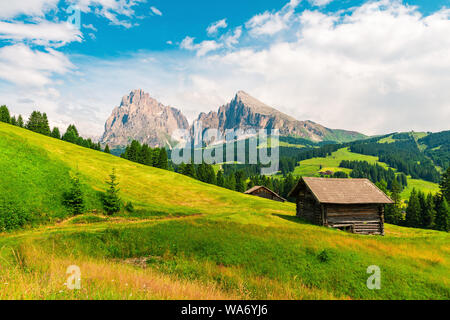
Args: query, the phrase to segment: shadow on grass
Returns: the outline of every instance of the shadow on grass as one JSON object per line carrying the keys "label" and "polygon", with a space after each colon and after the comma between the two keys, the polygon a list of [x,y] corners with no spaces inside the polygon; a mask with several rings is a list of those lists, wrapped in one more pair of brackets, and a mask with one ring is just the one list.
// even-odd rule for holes
{"label": "shadow on grass", "polygon": [[278,214],[273,214],[273,215],[285,220],[296,223],[301,224],[303,224],[314,225],[308,221],[305,220],[299,217],[290,215]]}

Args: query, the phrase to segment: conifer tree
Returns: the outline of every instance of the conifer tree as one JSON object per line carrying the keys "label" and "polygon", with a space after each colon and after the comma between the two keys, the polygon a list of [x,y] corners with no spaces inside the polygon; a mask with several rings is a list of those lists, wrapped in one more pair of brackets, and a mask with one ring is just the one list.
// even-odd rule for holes
{"label": "conifer tree", "polygon": [[187,176],[189,176],[193,178],[196,178],[196,172],[194,164],[190,163],[189,163],[185,165],[184,169],[185,170],[181,173]]}
{"label": "conifer tree", "polygon": [[65,205],[71,210],[72,214],[77,215],[82,214],[84,210],[85,206],[84,196],[82,191],[80,182],[78,174],[71,178],[71,186],[70,190],[66,193],[64,197],[65,199]]}
{"label": "conifer tree", "polygon": [[107,215],[112,215],[120,211],[121,203],[118,193],[119,192],[117,179],[114,167],[110,176],[110,180],[106,182],[109,186],[105,193],[103,197],[103,207]]}
{"label": "conifer tree", "polygon": [[450,229],[449,220],[450,211],[449,213],[449,206],[447,201],[443,196],[439,201],[438,205],[436,209],[435,225],[435,229],[438,230],[443,231],[447,231],[447,233]]}
{"label": "conifer tree", "polygon": [[9,110],[6,105],[2,105],[1,107],[0,105],[0,122],[10,123],[10,115]]}
{"label": "conifer tree", "polygon": [[167,152],[165,148],[161,148],[159,151],[158,159],[156,164],[155,167],[167,170],[168,168],[168,157]]}
{"label": "conifer tree", "polygon": [[400,195],[401,189],[400,184],[395,179],[392,184],[392,190],[390,196],[394,203],[386,205],[385,218],[386,222],[391,224],[400,225],[402,220],[401,203],[401,199]]}
{"label": "conifer tree", "polygon": [[440,184],[440,188],[442,196],[447,200],[447,204],[448,203],[450,202],[450,168],[449,166],[442,176]]}
{"label": "conifer tree", "polygon": [[107,143],[104,150],[104,152],[110,154],[111,153],[110,150],[109,146]]}
{"label": "conifer tree", "polygon": [[43,134],[44,135],[50,136],[51,135],[51,131],[49,125],[48,119],[46,113],[44,113],[43,112],[42,117],[40,120],[39,129],[39,133]]}
{"label": "conifer tree", "polygon": [[417,194],[418,196],[419,201],[421,210],[420,213],[420,218],[419,225],[418,227],[422,228],[426,228],[425,222],[426,218],[424,217],[428,214],[427,211],[427,206],[425,193],[419,190]]}
{"label": "conifer tree", "polygon": [[406,212],[406,225],[410,227],[420,227],[420,223],[421,209],[419,200],[416,189],[413,189],[410,196],[407,209]]}
{"label": "conifer tree", "polygon": [[217,173],[216,182],[217,186],[222,187],[224,187],[224,182],[225,184],[223,173],[222,169],[221,171],[220,169]]}
{"label": "conifer tree", "polygon": [[245,192],[246,190],[245,191],[246,186],[243,172],[241,171],[239,171],[235,173],[235,179],[236,183],[235,186],[235,190],[239,192]]}
{"label": "conifer tree", "polygon": [[62,140],[75,144],[78,143],[78,137],[79,139],[78,131],[75,126],[76,125],[69,125],[65,133],[62,137]]}
{"label": "conifer tree", "polygon": [[51,137],[58,139],[61,139],[61,135],[58,127],[54,127],[51,134]]}
{"label": "conifer tree", "polygon": [[22,115],[19,115],[17,121],[17,126],[21,127],[22,129],[24,126],[24,121]]}
{"label": "conifer tree", "polygon": [[41,116],[40,112],[34,111],[30,114],[30,116],[26,125],[26,128],[31,131],[36,132],[40,131],[39,130],[39,124]]}
{"label": "conifer tree", "polygon": [[425,202],[425,209],[422,208],[422,212],[421,223],[423,228],[432,228],[434,224],[435,215],[436,215],[433,196],[430,192],[426,197]]}
{"label": "conifer tree", "polygon": [[224,187],[231,190],[236,190],[236,182],[235,175],[233,174],[229,174],[225,179]]}
{"label": "conifer tree", "polygon": [[10,119],[10,124],[16,126],[17,125],[17,121],[15,116],[12,116]]}

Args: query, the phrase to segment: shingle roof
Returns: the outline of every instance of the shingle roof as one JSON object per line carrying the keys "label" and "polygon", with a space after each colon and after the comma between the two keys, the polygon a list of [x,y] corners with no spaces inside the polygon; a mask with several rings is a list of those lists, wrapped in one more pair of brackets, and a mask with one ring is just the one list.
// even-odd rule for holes
{"label": "shingle roof", "polygon": [[309,190],[311,191],[317,200],[321,203],[346,204],[388,204],[393,202],[389,197],[371,182],[367,179],[338,179],[324,178],[304,177],[299,182],[295,188],[291,191],[290,195],[296,196],[300,183],[304,182]]}
{"label": "shingle roof", "polygon": [[246,194],[251,194],[257,190],[258,190],[262,188],[266,190],[270,193],[282,200],[285,201],[286,201],[285,199],[273,191],[266,187],[262,186],[255,186],[244,192]]}

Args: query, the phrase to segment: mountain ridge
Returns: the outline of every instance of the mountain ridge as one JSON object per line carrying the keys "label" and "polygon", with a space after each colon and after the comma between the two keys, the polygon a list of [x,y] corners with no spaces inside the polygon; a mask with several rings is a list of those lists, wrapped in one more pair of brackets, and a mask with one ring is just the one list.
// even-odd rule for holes
{"label": "mountain ridge", "polygon": [[217,111],[201,112],[190,126],[187,119],[180,110],[169,106],[165,106],[139,88],[122,97],[121,105],[115,108],[105,124],[105,131],[101,139],[102,144],[107,144],[111,147],[124,147],[132,140],[137,140],[152,147],[158,147],[171,144],[171,136],[177,129],[190,130],[192,136],[194,128],[201,123],[202,130],[217,129],[223,134],[227,130],[231,129],[238,130],[278,129],[281,136],[295,136],[305,138],[315,142],[324,141],[346,142],[366,138],[363,134],[353,131],[327,128],[310,120],[300,121],[260,101],[244,91],[238,91],[232,100],[228,103],[219,107]]}

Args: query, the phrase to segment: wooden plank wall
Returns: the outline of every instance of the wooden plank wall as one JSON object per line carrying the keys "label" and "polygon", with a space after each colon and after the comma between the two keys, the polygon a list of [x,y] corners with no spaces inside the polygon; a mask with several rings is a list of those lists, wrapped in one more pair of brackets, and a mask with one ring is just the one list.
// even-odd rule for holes
{"label": "wooden plank wall", "polygon": [[297,198],[297,216],[298,216],[314,224],[323,225],[322,216],[322,210],[320,205],[313,196],[313,195],[308,192],[301,190],[299,195]]}
{"label": "wooden plank wall", "polygon": [[326,219],[328,226],[335,228],[345,227],[349,225],[353,227],[353,232],[361,234],[384,234],[383,215],[383,206],[374,204],[372,205],[368,204],[358,205],[342,205],[328,204],[325,205]]}

